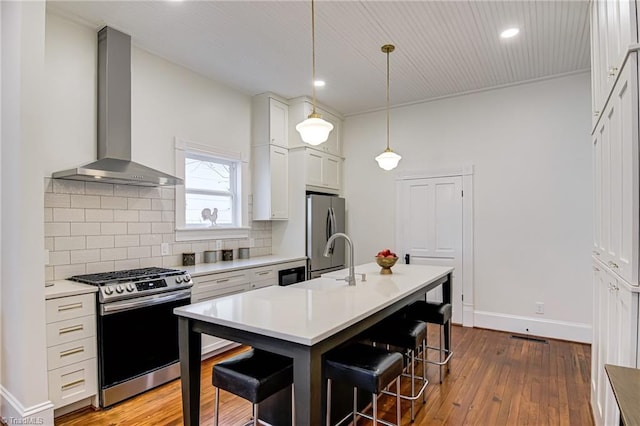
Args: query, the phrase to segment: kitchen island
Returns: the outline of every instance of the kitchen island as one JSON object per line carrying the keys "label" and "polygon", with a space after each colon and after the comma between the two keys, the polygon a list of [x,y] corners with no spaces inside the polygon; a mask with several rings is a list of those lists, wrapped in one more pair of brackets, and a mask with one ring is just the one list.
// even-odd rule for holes
{"label": "kitchen island", "polygon": [[[174,310],[179,319],[179,336],[184,425],[199,425],[200,395],[200,366],[201,334],[204,333],[287,356],[294,360],[294,372],[296,425],[324,425],[325,384],[322,378],[322,362],[324,353],[356,336],[371,326],[416,300],[424,299],[426,292],[442,285],[444,302],[451,302],[452,267],[399,264],[393,267],[393,275],[381,275],[376,272],[367,274],[365,283],[359,279],[355,287],[331,277],[324,277],[285,287],[273,286],[181,307]],[[369,265],[362,265],[366,269],[374,268]]]}

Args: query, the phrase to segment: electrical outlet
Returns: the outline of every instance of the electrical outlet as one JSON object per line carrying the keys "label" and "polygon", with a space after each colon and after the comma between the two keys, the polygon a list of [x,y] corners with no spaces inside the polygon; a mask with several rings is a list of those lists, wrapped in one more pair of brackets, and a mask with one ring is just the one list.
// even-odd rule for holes
{"label": "electrical outlet", "polygon": [[544,303],[542,302],[536,302],[536,314],[544,314]]}
{"label": "electrical outlet", "polygon": [[161,255],[165,256],[170,254],[169,251],[169,243],[161,243]]}
{"label": "electrical outlet", "polygon": [[249,240],[249,247],[254,247],[255,245],[255,239],[251,238]]}
{"label": "electrical outlet", "polygon": [[216,250],[221,250],[223,245],[221,240],[217,240],[216,243]]}

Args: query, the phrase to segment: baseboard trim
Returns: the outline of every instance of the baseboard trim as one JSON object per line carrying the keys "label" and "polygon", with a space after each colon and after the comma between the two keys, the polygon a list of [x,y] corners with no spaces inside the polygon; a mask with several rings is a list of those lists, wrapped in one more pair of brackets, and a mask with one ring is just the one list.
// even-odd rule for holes
{"label": "baseboard trim", "polygon": [[471,304],[467,304],[463,303],[463,324],[461,324],[465,327],[474,327],[474,306]]}
{"label": "baseboard trim", "polygon": [[536,318],[481,311],[475,311],[473,316],[474,320],[474,326],[476,327],[530,335],[590,344],[592,341],[592,328],[590,324],[551,320],[545,320]]}
{"label": "baseboard trim", "polygon": [[51,401],[47,401],[28,407],[23,406],[21,402],[12,394],[4,386],[0,385],[0,411],[3,422],[8,425],[19,424],[54,425],[54,406]]}

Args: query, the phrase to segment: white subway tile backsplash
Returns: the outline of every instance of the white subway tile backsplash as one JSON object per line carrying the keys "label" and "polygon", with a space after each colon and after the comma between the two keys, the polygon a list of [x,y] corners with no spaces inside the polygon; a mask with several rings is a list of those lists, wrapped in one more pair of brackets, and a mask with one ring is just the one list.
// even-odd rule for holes
{"label": "white subway tile backsplash", "polygon": [[62,208],[71,208],[70,194],[45,193],[44,198],[44,207],[48,207],[51,208],[55,207]]}
{"label": "white subway tile backsplash", "polygon": [[135,269],[140,267],[140,259],[128,259],[124,260],[115,261],[114,266],[115,270]]}
{"label": "white subway tile backsplash", "polygon": [[139,187],[130,185],[120,185],[116,184],[114,187],[114,193],[116,196],[128,198],[131,197],[139,197]]}
{"label": "white subway tile backsplash", "polygon": [[101,208],[100,201],[100,197],[96,195],[84,195],[72,194],[70,196],[71,208]]}
{"label": "white subway tile backsplash", "polygon": [[140,239],[139,241],[141,246],[146,246],[159,245],[163,242],[162,239],[162,235],[160,234],[146,234],[144,235],[140,235]]}
{"label": "white subway tile backsplash", "polygon": [[76,236],[72,237],[54,237],[54,247],[55,251],[70,250],[78,250],[86,248],[86,238],[82,236]]}
{"label": "white subway tile backsplash", "polygon": [[87,236],[100,235],[101,233],[101,228],[100,223],[94,222],[90,223],[84,222],[80,222],[78,223],[70,223],[71,227],[70,232],[72,236],[76,236],[83,235]]}
{"label": "white subway tile backsplash", "polygon": [[154,223],[150,224],[151,226],[151,232],[155,234],[164,234],[173,232],[174,230],[173,224],[169,222],[157,222],[159,223]]}
{"label": "white subway tile backsplash", "polygon": [[100,183],[96,182],[85,182],[85,193],[88,195],[109,196],[113,196],[114,191],[113,190],[113,184]]}
{"label": "white subway tile backsplash", "polygon": [[[153,266],[175,267],[182,265],[182,252],[196,252],[196,261],[201,262],[204,250],[215,250],[216,240],[195,241],[187,243],[177,243],[175,237],[175,188],[149,188],[91,182],[62,181],[45,178],[44,207],[45,235],[44,244],[49,253],[50,265],[45,268],[46,279],[61,279],[74,275]],[[252,257],[271,254],[271,223],[267,221],[253,222],[250,237],[254,242],[251,252]],[[225,249],[233,249],[236,255],[238,247],[249,247],[249,239],[221,240]],[[169,243],[172,256],[161,256],[161,243]],[[253,207],[251,198],[248,212],[251,217]]]}
{"label": "white subway tile backsplash", "polygon": [[174,200],[175,198],[175,188],[161,188],[161,198],[163,199],[167,199]]}
{"label": "white subway tile backsplash", "polygon": [[140,188],[139,193],[139,197],[142,198],[162,198],[162,191],[161,193],[162,188],[157,187],[153,188],[149,188],[143,187],[145,188]]}
{"label": "white subway tile backsplash", "polygon": [[113,222],[113,210],[103,209],[85,209],[85,218],[86,222]]}
{"label": "white subway tile backsplash", "polygon": [[116,235],[114,240],[115,244],[115,247],[135,247],[140,246],[140,235]]}
{"label": "white subway tile backsplash", "polygon": [[101,196],[101,203],[100,207],[103,209],[120,209],[122,210],[127,209],[127,198],[123,197],[119,197]]}
{"label": "white subway tile backsplash", "polygon": [[127,226],[127,233],[130,234],[149,234],[151,231],[151,224],[149,223],[142,223],[138,222],[140,223],[128,223]]}
{"label": "white subway tile backsplash", "polygon": [[71,263],[75,264],[96,262],[100,261],[100,255],[101,257],[100,249],[92,249],[88,250],[77,250],[71,251]]}
{"label": "white subway tile backsplash", "polygon": [[62,223],[53,222],[49,223],[44,224],[45,237],[49,237],[70,236],[70,224],[62,222]]}
{"label": "white subway tile backsplash", "polygon": [[85,209],[60,208],[53,208],[53,222],[85,222]]}
{"label": "white subway tile backsplash", "polygon": [[134,210],[114,210],[114,222],[139,222],[139,212]]}
{"label": "white subway tile backsplash", "polygon": [[110,223],[101,223],[101,231],[102,235],[122,235],[127,234],[127,230],[128,224],[124,222],[116,222]]}
{"label": "white subway tile backsplash", "polygon": [[86,264],[82,264],[75,264],[54,266],[54,277],[53,279],[57,280],[66,279],[72,276],[86,274]]}
{"label": "white subway tile backsplash", "polygon": [[[152,267],[158,267],[158,265],[162,265],[162,257],[160,256],[156,256],[158,257],[142,258],[140,260],[140,266],[141,268]],[[179,265],[175,265],[173,266],[177,266]]]}
{"label": "white subway tile backsplash", "polygon": [[105,248],[101,250],[101,261],[120,260],[127,259],[127,248]]}
{"label": "white subway tile backsplash", "polygon": [[114,248],[114,236],[108,235],[104,235],[100,236],[87,236],[87,248],[89,249]]}
{"label": "white subway tile backsplash", "polygon": [[65,180],[57,179],[53,179],[53,192],[59,194],[63,193],[70,194],[85,194],[85,183],[80,181]]}
{"label": "white subway tile backsplash", "polygon": [[152,205],[151,209],[154,210],[174,211],[174,200],[170,199],[152,199]]}
{"label": "white subway tile backsplash", "polygon": [[63,265],[67,265],[71,263],[70,258],[70,251],[54,251],[49,253],[49,265],[54,266]]}
{"label": "white subway tile backsplash", "polygon": [[162,213],[164,212],[159,211],[145,210],[141,210],[139,213],[139,218],[140,222],[161,222],[162,220]]}
{"label": "white subway tile backsplash", "polygon": [[146,258],[151,257],[152,253],[151,252],[151,247],[147,246],[142,246],[140,247],[128,247],[127,250],[127,254],[128,258]]}
{"label": "white subway tile backsplash", "polygon": [[108,261],[104,262],[87,263],[86,265],[87,273],[98,273],[115,271],[116,270],[114,266],[114,261]]}
{"label": "white subway tile backsplash", "polygon": [[151,199],[137,198],[128,198],[127,201],[127,208],[130,210],[151,210],[152,201]]}

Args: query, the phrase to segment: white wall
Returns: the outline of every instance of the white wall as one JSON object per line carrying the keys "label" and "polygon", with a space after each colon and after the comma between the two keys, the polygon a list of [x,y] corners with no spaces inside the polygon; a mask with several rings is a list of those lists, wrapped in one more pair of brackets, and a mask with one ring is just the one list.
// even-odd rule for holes
{"label": "white wall", "polygon": [[[569,323],[589,329],[592,312],[590,262],[591,211],[590,96],[589,73],[570,76],[398,108],[391,110],[391,147],[403,156],[397,171],[429,170],[469,164],[474,164],[475,294],[476,325],[491,316],[508,322],[508,316]],[[345,193],[349,206],[348,230],[356,243],[357,262],[366,262],[382,247],[392,246],[394,241],[394,174],[377,168],[374,157],[385,148],[385,115],[384,111],[348,117],[345,122]],[[535,302],[545,302],[545,315],[535,315]]]}

